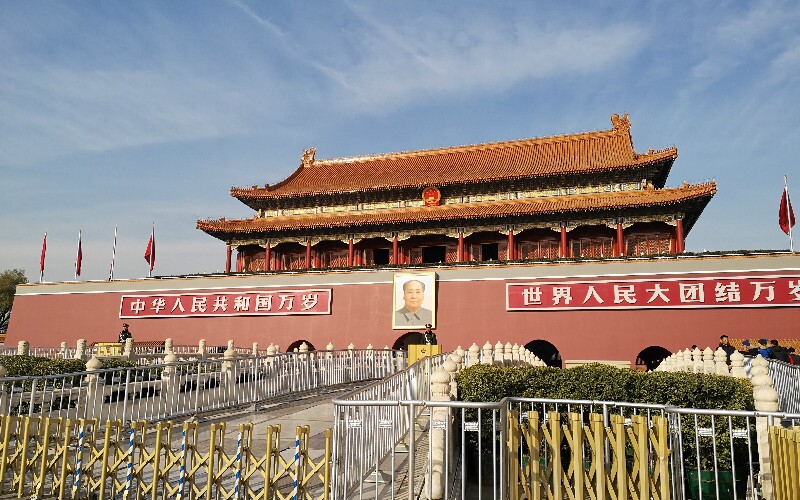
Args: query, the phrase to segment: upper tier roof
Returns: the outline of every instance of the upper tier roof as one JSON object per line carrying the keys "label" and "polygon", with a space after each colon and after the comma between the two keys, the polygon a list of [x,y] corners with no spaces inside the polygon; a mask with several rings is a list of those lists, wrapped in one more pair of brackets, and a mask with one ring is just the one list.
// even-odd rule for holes
{"label": "upper tier roof", "polygon": [[391,209],[366,212],[344,212],[283,216],[234,220],[201,220],[197,222],[197,228],[213,235],[223,233],[246,233],[289,230],[356,227],[365,225],[407,223],[460,219],[473,219],[522,215],[557,214],[673,205],[697,200],[700,204],[694,219],[716,192],[716,184],[712,182],[667,189],[653,189],[580,195],[570,195],[506,201],[446,204],[439,206]]}
{"label": "upper tier roof", "polygon": [[676,160],[677,151],[676,147],[639,154],[634,151],[630,133],[630,123],[626,114],[621,117],[615,114],[611,117],[613,128],[601,131],[416,151],[320,160],[314,158],[315,149],[304,152],[302,164],[290,177],[272,186],[239,188],[231,188],[231,195],[239,199],[263,199],[396,188],[423,187],[496,180],[608,171]]}

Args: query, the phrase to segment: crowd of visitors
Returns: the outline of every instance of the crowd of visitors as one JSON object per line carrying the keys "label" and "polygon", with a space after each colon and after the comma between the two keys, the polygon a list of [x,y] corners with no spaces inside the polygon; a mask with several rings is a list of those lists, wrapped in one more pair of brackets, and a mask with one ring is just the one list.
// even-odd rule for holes
{"label": "crowd of visitors", "polygon": [[[759,355],[765,358],[773,359],[795,365],[800,365],[800,357],[794,352],[796,351],[794,347],[787,348],[780,345],[777,339],[768,340],[767,338],[758,339],[757,346],[752,346],[749,340],[742,341],[743,349],[741,353],[748,356],[754,356]],[[728,355],[728,361],[730,361],[730,354],[736,350],[730,345],[727,335],[720,336],[720,347],[724,349]],[[730,347],[726,348],[723,344],[723,342]],[[729,349],[732,349],[729,354]]]}

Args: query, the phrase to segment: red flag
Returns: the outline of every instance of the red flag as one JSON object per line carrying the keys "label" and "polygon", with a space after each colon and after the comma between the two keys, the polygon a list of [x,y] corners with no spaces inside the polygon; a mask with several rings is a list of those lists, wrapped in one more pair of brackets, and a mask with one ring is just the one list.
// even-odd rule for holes
{"label": "red flag", "polygon": [[155,245],[154,228],[153,228],[144,256],[145,260],[148,262],[151,273],[154,268],[156,256]]}
{"label": "red flag", "polygon": [[782,196],[779,212],[779,224],[784,233],[789,234],[790,230],[795,224],[795,217],[786,186]]}
{"label": "red flag", "polygon": [[47,238],[47,233],[45,232],[41,251],[40,260],[40,281],[42,280],[45,267],[46,248],[47,244],[46,240]]}
{"label": "red flag", "polygon": [[82,257],[82,243],[81,230],[79,230],[79,243],[76,257],[75,266],[75,274],[76,278],[80,276],[81,271]]}

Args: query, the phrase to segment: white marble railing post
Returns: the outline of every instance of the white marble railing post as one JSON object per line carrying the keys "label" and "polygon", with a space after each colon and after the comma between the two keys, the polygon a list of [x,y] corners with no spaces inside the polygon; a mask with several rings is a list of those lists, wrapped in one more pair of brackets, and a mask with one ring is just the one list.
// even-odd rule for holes
{"label": "white marble railing post", "polygon": [[172,353],[174,352],[173,347],[173,339],[171,338],[167,338],[165,339],[164,352],[165,354]]}
{"label": "white marble railing post", "polygon": [[[772,379],[768,374],[768,362],[763,356],[755,356],[751,369],[752,381],[754,388],[754,399],[756,411],[777,412],[779,408],[778,394],[774,387]],[[762,499],[767,500],[774,500],[773,477],[768,434],[769,422],[769,417],[756,417],[757,444],[759,453],[760,473],[760,480],[762,487]]]}
{"label": "white marble railing post", "polygon": [[719,348],[714,352],[714,358],[715,372],[717,375],[730,376],[729,368],[727,362],[727,354],[721,347],[717,347]]}
{"label": "white marble railing post", "polygon": [[[431,447],[431,456],[430,469],[423,490],[423,496],[433,500],[443,499],[444,494],[444,485],[447,477],[445,469],[445,445],[448,441],[446,437],[447,428],[449,428],[449,409],[445,407],[433,407],[431,411],[431,424],[429,430],[429,436]],[[435,371],[431,377],[431,401],[451,401],[450,390],[451,374],[443,367]]]}
{"label": "white marble railing post", "polygon": [[207,343],[206,339],[200,339],[198,343],[197,358],[197,359],[202,360],[206,359],[207,357]]}
{"label": "white marble railing post", "polygon": [[[161,397],[163,397],[168,414],[176,413],[178,409],[180,392],[179,383],[179,377],[178,368],[174,366],[166,366],[162,371],[161,377],[162,383]],[[166,353],[162,361],[166,365],[177,362],[178,358],[171,348],[168,350],[164,349]]]}
{"label": "white marble railing post", "polygon": [[30,355],[30,343],[27,341],[22,340],[18,342],[17,351],[17,355],[22,355],[26,356]]}
{"label": "white marble railing post", "polygon": [[348,346],[348,352],[350,372],[350,378],[348,381],[356,380],[355,351],[355,346],[352,342]]}
{"label": "white marble railing post", "polygon": [[92,373],[102,368],[102,363],[95,354],[86,362],[86,371],[90,373],[86,376],[86,396],[84,400],[85,407],[83,412],[78,413],[88,419],[95,418],[102,419],[102,406],[104,402],[104,384],[99,374]]}
{"label": "white marble railing post", "polygon": [[234,399],[234,395],[236,390],[237,370],[238,364],[235,362],[237,355],[234,349],[234,340],[228,340],[227,348],[223,355],[223,361],[221,369],[224,388],[224,393],[229,401]]}
{"label": "white marble railing post", "polygon": [[461,360],[459,366],[459,370],[464,369],[465,365],[466,350],[465,352],[460,345],[459,345],[454,352],[459,356]]}
{"label": "white marble railing post", "polygon": [[691,351],[692,366],[690,370],[694,373],[703,373],[702,354],[698,346],[697,347]]}
{"label": "white marble railing post", "polygon": [[502,365],[509,366],[513,365],[513,360],[512,345],[508,341],[503,347],[503,358]]}
{"label": "white marble railing post", "polygon": [[253,342],[252,345],[251,354],[254,356],[258,356],[259,352],[259,343],[257,342]]}
{"label": "white marble railing post", "polygon": [[731,356],[731,375],[735,377],[742,378],[747,378],[747,374],[744,365],[744,357],[742,353],[736,350]]}
{"label": "white marble railing post", "polygon": [[[9,405],[9,395],[7,390],[6,392],[6,384],[0,382],[0,415],[8,415]],[[7,375],[7,371],[4,366],[0,365],[0,379],[4,379]]]}
{"label": "white marble railing post", "polygon": [[123,346],[123,351],[122,356],[128,361],[133,361],[136,359],[136,355],[134,351],[134,342],[132,338],[127,338]]}
{"label": "white marble railing post", "polygon": [[481,351],[479,346],[475,342],[468,348],[468,360],[469,358],[468,366],[472,366],[480,364],[480,357]]}
{"label": "white marble railing post", "polygon": [[85,361],[89,358],[86,351],[86,339],[78,339],[76,346],[76,350],[74,355],[74,359],[79,359]]}
{"label": "white marble railing post", "polygon": [[457,396],[457,390],[455,376],[458,370],[458,365],[453,360],[448,359],[440,366],[447,371],[450,377],[449,390],[450,398],[454,400]]}
{"label": "white marble railing post", "polygon": [[63,359],[67,359],[68,356],[67,351],[67,342],[63,341],[60,344],[60,351],[59,358]]}
{"label": "white marble railing post", "polygon": [[703,369],[702,373],[709,374],[714,374],[716,371],[714,363],[714,356],[713,352],[710,347],[706,347],[706,349],[702,351]]}
{"label": "white marble railing post", "polygon": [[512,364],[516,366],[521,364],[520,352],[520,348],[518,344],[516,342],[512,347]]}
{"label": "white marble railing post", "polygon": [[[458,353],[458,349],[450,355],[449,359],[453,361],[457,366],[457,370],[455,371],[461,371],[464,367],[464,363],[462,355]],[[463,354],[463,349],[462,352]]]}
{"label": "white marble railing post", "polygon": [[499,340],[494,347],[493,364],[499,365],[503,365],[503,345]]}

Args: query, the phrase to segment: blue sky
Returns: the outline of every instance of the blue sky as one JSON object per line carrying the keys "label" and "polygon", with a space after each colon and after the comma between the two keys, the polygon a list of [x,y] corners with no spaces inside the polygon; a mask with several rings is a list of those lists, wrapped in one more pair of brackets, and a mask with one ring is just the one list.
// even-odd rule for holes
{"label": "blue sky", "polygon": [[800,139],[800,5],[795,1],[739,2],[485,2],[255,2],[242,0],[178,2],[51,2],[19,0],[0,4],[0,269],[23,268],[31,281],[37,280],[42,236],[48,230],[46,281],[72,280],[78,229],[83,228],[83,279],[105,279],[108,273],[114,225],[119,227],[115,278],[138,278],[148,274],[143,255],[153,221],[156,226],[158,275],[223,271],[225,244],[193,228],[198,218],[249,217],[251,210],[229,196],[229,187],[279,182],[298,167],[303,148],[316,147],[320,159],[609,129],[611,113],[629,113],[637,151],[676,145],[680,152],[667,185],[715,179],[719,191],[687,238],[687,251],[788,248],[788,240],[776,224],[784,173],[789,175],[789,190],[800,201],[800,171],[795,150]]}

